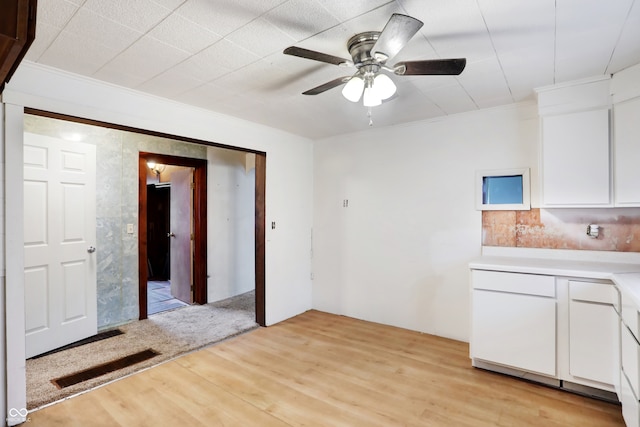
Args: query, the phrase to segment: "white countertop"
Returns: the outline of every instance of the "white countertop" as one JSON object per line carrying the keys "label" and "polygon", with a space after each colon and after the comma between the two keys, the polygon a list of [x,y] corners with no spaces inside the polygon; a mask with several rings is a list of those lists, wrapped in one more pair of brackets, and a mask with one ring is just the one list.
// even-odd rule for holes
{"label": "white countertop", "polygon": [[625,273],[640,273],[640,264],[604,262],[577,260],[569,260],[503,256],[482,256],[472,260],[469,264],[469,268],[474,269],[513,272],[547,275],[577,277],[597,279],[606,279],[613,280],[613,275]]}
{"label": "white countertop", "polygon": [[613,278],[614,283],[620,288],[623,294],[630,297],[634,302],[637,310],[640,311],[640,273],[628,273],[626,274],[615,274]]}
{"label": "white countertop", "polygon": [[[610,280],[635,301],[636,306],[640,311],[640,263],[636,262],[635,254],[626,254],[619,258],[615,258],[618,254],[605,253],[601,255],[595,252],[579,254],[576,260],[575,251],[564,252],[560,251],[533,252],[529,251],[513,251],[505,253],[509,256],[504,256],[499,252],[495,254],[484,255],[474,259],[468,265],[472,269],[498,271],[558,276]],[[611,262],[611,259],[620,259],[626,262]],[[534,255],[544,255],[538,258]],[[606,262],[598,261],[603,258]]]}

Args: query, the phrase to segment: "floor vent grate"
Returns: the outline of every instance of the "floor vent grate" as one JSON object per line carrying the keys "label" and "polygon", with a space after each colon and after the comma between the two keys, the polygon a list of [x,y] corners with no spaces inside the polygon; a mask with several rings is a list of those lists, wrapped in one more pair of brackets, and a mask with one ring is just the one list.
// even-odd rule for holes
{"label": "floor vent grate", "polygon": [[136,353],[105,363],[66,376],[51,380],[54,385],[60,389],[74,385],[87,380],[92,379],[111,372],[128,367],[141,362],[152,358],[160,354],[151,348],[140,352]]}

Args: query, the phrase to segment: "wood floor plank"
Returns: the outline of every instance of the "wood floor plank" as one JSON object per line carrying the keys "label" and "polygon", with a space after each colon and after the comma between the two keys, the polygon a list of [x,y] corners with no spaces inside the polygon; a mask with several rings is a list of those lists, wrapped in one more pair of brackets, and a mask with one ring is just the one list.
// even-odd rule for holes
{"label": "wood floor plank", "polygon": [[467,343],[316,311],[311,311],[268,328],[261,328],[30,414],[31,426],[169,426],[178,425],[201,426],[261,426],[276,427],[299,426],[451,426],[472,427],[495,426],[624,426],[619,406],[471,367]]}

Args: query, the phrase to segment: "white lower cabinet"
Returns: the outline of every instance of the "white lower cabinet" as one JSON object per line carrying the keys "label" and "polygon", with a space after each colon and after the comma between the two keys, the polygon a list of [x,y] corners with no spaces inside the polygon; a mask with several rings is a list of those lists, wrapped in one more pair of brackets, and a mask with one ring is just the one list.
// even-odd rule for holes
{"label": "white lower cabinet", "polygon": [[583,392],[584,387],[590,388],[594,395],[612,394],[620,385],[620,340],[618,321],[619,295],[613,283],[606,281],[591,281],[543,275],[481,270],[472,270],[472,324],[470,346],[471,357],[475,366],[496,366],[496,370],[501,370],[505,367],[516,370],[515,375],[540,374],[543,381],[550,380],[555,381],[562,387]]}
{"label": "white lower cabinet", "polygon": [[474,338],[472,345],[474,357],[532,372],[554,376],[556,372],[556,301],[552,298],[492,291],[474,290],[473,332]]}
{"label": "white lower cabinet", "polygon": [[571,376],[610,385],[617,384],[616,376],[619,372],[619,320],[617,310],[619,298],[616,288],[611,284],[576,281],[569,281],[569,371]]}
{"label": "white lower cabinet", "polygon": [[471,357],[530,372],[552,376],[556,375],[556,308],[554,277],[512,273],[481,271],[472,271],[473,293]]}
{"label": "white lower cabinet", "polygon": [[621,349],[621,387],[620,400],[622,404],[623,417],[627,426],[640,427],[640,344],[638,339],[640,334],[638,317],[639,318],[638,308],[627,295],[623,291],[621,303],[622,307],[620,319]]}

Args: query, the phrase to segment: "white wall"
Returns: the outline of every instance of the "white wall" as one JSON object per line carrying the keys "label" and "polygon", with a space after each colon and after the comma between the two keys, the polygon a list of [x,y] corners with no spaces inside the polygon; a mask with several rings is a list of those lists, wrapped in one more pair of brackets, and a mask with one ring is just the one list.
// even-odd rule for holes
{"label": "white wall", "polygon": [[247,170],[245,166],[247,157],[254,154],[212,147],[207,147],[208,164],[207,189],[208,273],[208,302],[214,302],[255,289],[255,230],[254,226],[255,206],[255,168]]}
{"label": "white wall", "polygon": [[[532,182],[537,180],[537,163],[538,120],[535,105],[529,104],[480,111],[429,121],[371,130],[317,141],[314,150],[314,213],[313,306],[317,309],[467,341],[469,334],[468,262],[481,252],[481,213],[474,208],[475,170],[526,167],[532,168]],[[343,199],[348,199],[348,207],[343,207]]]}
{"label": "white wall", "polygon": [[[5,359],[5,344],[6,340],[5,329],[6,322],[5,301],[5,221],[4,217],[5,205],[4,197],[5,191],[4,177],[5,163],[5,146],[4,141],[5,137],[4,126],[4,105],[0,103],[0,367],[4,367],[6,362]],[[6,382],[5,369],[0,369],[0,416],[3,420],[7,416],[6,399]]]}
{"label": "white wall", "polygon": [[[4,90],[2,97],[6,109],[17,110],[13,117],[20,119],[22,106],[116,124],[266,152],[266,223],[277,222],[279,226],[276,230],[266,227],[266,323],[270,325],[311,309],[311,261],[309,256],[312,210],[313,146],[310,140],[268,127],[158,98],[24,61]],[[7,336],[7,400],[16,406],[27,402],[24,388],[24,332],[21,346],[18,335]],[[24,308],[21,294],[23,273],[20,262],[7,263],[6,282],[6,306],[21,310],[24,322]],[[6,223],[7,229],[22,230],[20,202],[9,207]],[[17,153],[18,162],[11,172],[5,168],[5,182],[21,182],[21,161]],[[21,183],[5,187],[7,201],[11,192],[14,199],[21,200],[22,188]],[[12,257],[20,258],[22,249],[12,250]],[[20,322],[11,325],[19,335]],[[3,134],[0,144],[7,146]],[[6,262],[9,250],[3,255]]]}

